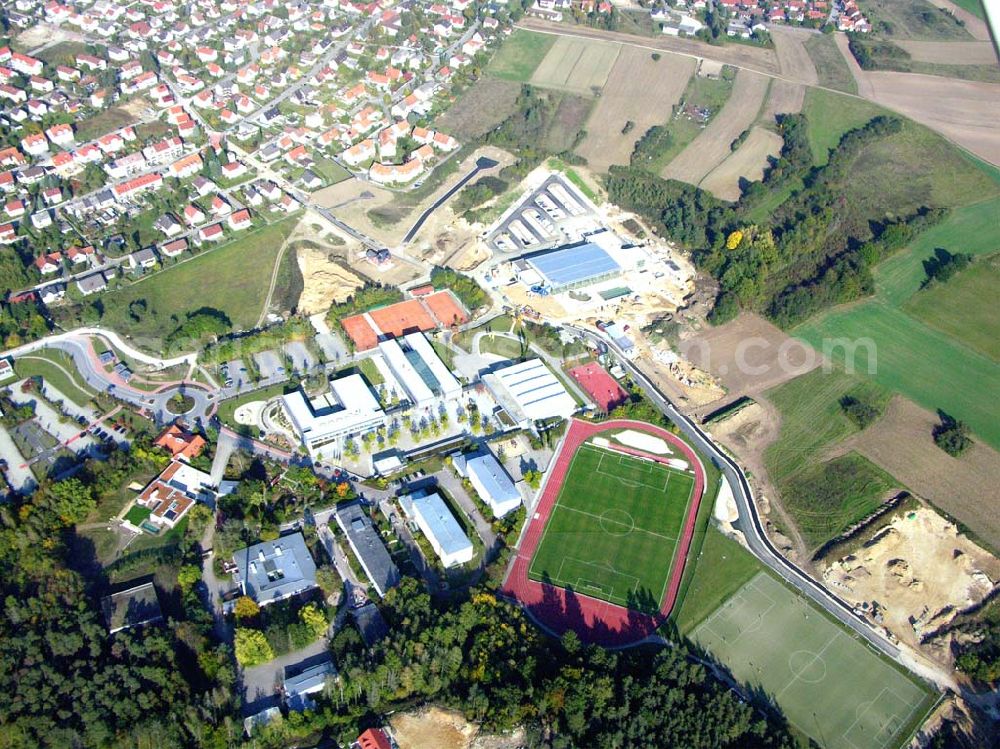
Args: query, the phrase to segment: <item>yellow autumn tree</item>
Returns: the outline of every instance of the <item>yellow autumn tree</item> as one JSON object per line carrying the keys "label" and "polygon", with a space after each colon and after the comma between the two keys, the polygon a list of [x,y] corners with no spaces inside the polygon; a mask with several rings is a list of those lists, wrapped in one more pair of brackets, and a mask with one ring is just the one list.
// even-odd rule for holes
{"label": "yellow autumn tree", "polygon": [[735,230],[727,237],[726,244],[727,249],[732,250],[736,249],[742,241],[744,236],[742,230]]}

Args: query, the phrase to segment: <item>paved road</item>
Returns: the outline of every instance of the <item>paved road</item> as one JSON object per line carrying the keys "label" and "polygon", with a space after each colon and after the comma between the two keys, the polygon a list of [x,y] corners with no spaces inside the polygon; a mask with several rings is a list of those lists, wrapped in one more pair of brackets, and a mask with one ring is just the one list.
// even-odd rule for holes
{"label": "paved road", "polygon": [[483,156],[476,161],[475,167],[439,198],[420,215],[405,235],[402,241],[403,245],[408,244],[417,234],[427,218],[480,172],[494,168],[499,162],[487,157]]}
{"label": "paved road", "polygon": [[819,584],[805,571],[783,556],[771,542],[765,531],[752,496],[751,488],[742,469],[727,455],[715,445],[696,423],[680,412],[656,387],[654,383],[623,355],[614,342],[589,330],[567,326],[593,342],[602,341],[617,354],[623,366],[662,412],[677,425],[688,439],[722,471],[732,488],[739,512],[737,526],[743,533],[750,549],[761,561],[843,624],[861,636],[877,649],[897,661],[901,660],[901,650],[855,613],[850,605]]}

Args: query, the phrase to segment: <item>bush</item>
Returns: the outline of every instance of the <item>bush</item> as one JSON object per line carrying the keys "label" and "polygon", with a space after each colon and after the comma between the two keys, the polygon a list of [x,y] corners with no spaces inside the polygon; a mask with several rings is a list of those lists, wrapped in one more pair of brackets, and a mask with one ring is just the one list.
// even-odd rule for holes
{"label": "bush", "polygon": [[862,400],[853,396],[846,395],[840,400],[840,404],[846,416],[862,430],[873,423],[881,416],[883,411],[882,407],[878,404],[868,400]]}
{"label": "bush", "polygon": [[245,620],[252,619],[258,616],[260,612],[260,608],[256,602],[248,596],[243,595],[236,600],[233,611],[236,618],[240,620]]}

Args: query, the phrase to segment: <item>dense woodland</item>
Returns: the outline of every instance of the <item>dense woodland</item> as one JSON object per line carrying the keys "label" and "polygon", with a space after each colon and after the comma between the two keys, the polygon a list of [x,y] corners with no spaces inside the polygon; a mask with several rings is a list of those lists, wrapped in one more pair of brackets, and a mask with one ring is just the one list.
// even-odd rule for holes
{"label": "dense woodland", "polygon": [[[865,208],[848,201],[850,165],[866,146],[898,133],[903,125],[897,117],[877,116],[865,125],[845,133],[825,165],[813,167],[805,115],[782,115],[780,127],[785,142],[780,155],[761,182],[748,185],[739,203],[728,204],[697,188],[677,181],[666,181],[636,168],[612,166],[607,184],[611,201],[643,215],[660,232],[692,250],[696,265],[719,281],[720,289],[712,315],[713,322],[726,322],[744,309],[762,312],[781,326],[791,327],[823,308],[873,293],[872,267],[899,249],[920,230],[941,219],[944,212],[926,207],[894,221],[876,220]],[[762,199],[799,179],[803,185],[762,221],[752,222],[749,216]]]}

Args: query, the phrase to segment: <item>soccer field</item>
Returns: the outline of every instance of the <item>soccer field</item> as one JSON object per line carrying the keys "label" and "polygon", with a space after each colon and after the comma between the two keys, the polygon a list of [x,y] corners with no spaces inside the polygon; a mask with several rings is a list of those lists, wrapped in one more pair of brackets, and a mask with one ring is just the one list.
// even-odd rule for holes
{"label": "soccer field", "polygon": [[896,749],[906,740],[936,700],[930,689],[906,675],[861,640],[825,616],[820,610],[766,573],[761,571],[695,629],[692,639],[726,666],[736,679],[771,696],[792,725],[827,749]]}
{"label": "soccer field", "polygon": [[528,573],[530,578],[636,610],[651,612],[659,610],[670,575],[676,545],[693,490],[694,476],[658,463],[583,444],[574,456]]}

